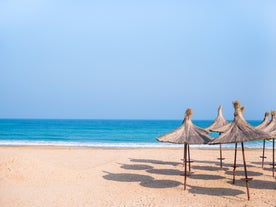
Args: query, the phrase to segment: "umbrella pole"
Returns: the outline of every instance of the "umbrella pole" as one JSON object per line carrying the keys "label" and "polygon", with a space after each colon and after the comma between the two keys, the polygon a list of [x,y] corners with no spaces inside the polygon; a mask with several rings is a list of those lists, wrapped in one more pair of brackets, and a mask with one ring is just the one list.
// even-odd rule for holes
{"label": "umbrella pole", "polygon": [[245,178],[241,180],[245,180],[246,183],[247,193],[248,200],[250,200],[249,189],[249,180],[252,180],[252,178],[248,178],[246,164],[245,157],[244,148],[244,144],[245,143],[241,142],[242,148],[243,162],[244,166]]}
{"label": "umbrella pole", "polygon": [[273,157],[272,161],[273,159],[272,163],[273,161],[272,166],[273,176],[274,178],[275,166],[275,139],[273,139]]}
{"label": "umbrella pole", "polygon": [[186,190],[186,180],[187,172],[186,174],[187,170],[187,145],[185,142],[184,147],[184,190]]}
{"label": "umbrella pole", "polygon": [[263,141],[263,151],[262,156],[259,157],[262,158],[262,168],[264,168],[264,159],[267,158],[263,155],[265,155],[265,138]]}
{"label": "umbrella pole", "polygon": [[236,163],[237,149],[237,143],[235,143],[235,151],[234,160],[233,173],[233,184],[235,184],[235,180],[236,168]]}
{"label": "umbrella pole", "polygon": [[185,145],[184,143],[184,147],[183,160],[182,158],[183,162],[183,166],[185,166],[185,153],[186,153],[185,149]]}
{"label": "umbrella pole", "polygon": [[222,155],[222,144],[220,144],[220,168],[222,168],[222,158],[223,160]]}
{"label": "umbrella pole", "polygon": [[[224,160],[224,158],[222,158],[222,144],[220,144],[220,158],[218,158],[220,161],[220,168],[222,168],[222,160]],[[219,132],[219,135],[221,135],[221,132]]]}
{"label": "umbrella pole", "polygon": [[190,149],[189,144],[187,144],[188,153],[188,157],[189,171],[189,175],[191,171],[191,166],[190,153]]}

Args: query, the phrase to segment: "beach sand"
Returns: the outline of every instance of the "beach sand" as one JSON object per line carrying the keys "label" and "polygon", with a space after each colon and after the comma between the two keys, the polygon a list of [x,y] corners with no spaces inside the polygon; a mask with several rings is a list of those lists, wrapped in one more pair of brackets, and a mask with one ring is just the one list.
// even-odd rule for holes
{"label": "beach sand", "polygon": [[249,176],[254,178],[250,183],[250,190],[251,200],[247,201],[245,183],[239,180],[243,177],[242,154],[240,148],[238,151],[236,184],[232,185],[232,170],[234,149],[223,150],[224,164],[221,170],[218,161],[219,151],[215,149],[197,149],[191,148],[192,173],[187,179],[187,190],[183,191],[183,167],[181,159],[183,155],[183,148],[135,149],[112,149],[36,146],[38,147],[0,147],[0,207],[13,207],[56,206],[60,207],[79,206],[112,206],[116,207],[123,206],[159,206],[246,206],[276,206],[276,179],[272,177],[271,165],[272,150],[268,149],[266,155],[265,168],[262,170],[260,157],[262,149],[246,149],[245,153]]}

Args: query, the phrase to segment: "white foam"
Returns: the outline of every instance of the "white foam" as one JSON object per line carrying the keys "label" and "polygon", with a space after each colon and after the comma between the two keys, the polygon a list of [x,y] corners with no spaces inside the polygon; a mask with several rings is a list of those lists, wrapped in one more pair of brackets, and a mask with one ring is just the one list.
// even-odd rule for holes
{"label": "white foam", "polygon": [[[81,147],[85,147],[106,148],[183,148],[183,144],[160,143],[159,142],[153,143],[124,143],[126,142],[117,143],[105,142],[107,143],[99,142],[73,142],[51,141],[34,141],[4,140],[0,140],[0,145],[3,146],[60,146]],[[220,146],[218,145],[190,145],[191,148],[217,148]],[[247,148],[261,148],[263,144],[259,143],[258,144],[254,143],[255,144],[245,144],[246,149]],[[225,144],[221,146],[224,148],[234,148],[235,144]],[[272,148],[270,143],[266,145],[266,148]]]}
{"label": "white foam", "polygon": [[20,141],[0,140],[0,145],[5,146],[37,146],[35,145],[42,146],[64,146],[81,147],[85,147],[106,148],[152,148],[169,147],[173,148],[177,147],[181,147],[183,145],[176,145],[164,143],[110,143],[90,142],[72,142],[52,141]]}

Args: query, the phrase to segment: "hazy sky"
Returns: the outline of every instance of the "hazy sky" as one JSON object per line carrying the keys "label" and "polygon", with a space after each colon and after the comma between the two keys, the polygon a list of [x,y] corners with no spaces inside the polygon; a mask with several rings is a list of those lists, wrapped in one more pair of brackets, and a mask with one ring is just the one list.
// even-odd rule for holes
{"label": "hazy sky", "polygon": [[233,0],[229,1],[197,0],[193,1],[177,0],[164,1],[160,0],[101,0],[97,1],[27,0],[1,0],[0,5],[0,118],[40,118],[137,119],[182,119],[186,108],[190,106],[193,110],[193,119],[212,119],[216,117],[218,104],[222,104],[224,117],[231,120],[233,116],[232,100],[238,99],[245,108],[244,115],[246,119],[262,119],[265,111],[276,110],[276,0],[247,1]]}

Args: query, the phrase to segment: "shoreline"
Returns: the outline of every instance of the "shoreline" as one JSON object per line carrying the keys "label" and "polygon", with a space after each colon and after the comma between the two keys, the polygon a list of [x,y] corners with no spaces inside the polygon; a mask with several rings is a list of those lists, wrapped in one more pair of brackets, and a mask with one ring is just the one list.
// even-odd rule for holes
{"label": "shoreline", "polygon": [[[12,141],[0,140],[0,147],[11,146],[18,146],[22,147],[27,146],[42,146],[65,147],[73,147],[96,148],[106,148],[113,149],[119,148],[136,149],[143,148],[141,149],[152,148],[183,148],[183,144],[178,144],[154,142],[119,142],[115,143],[111,142],[61,142],[39,141]],[[263,149],[263,144],[262,140],[257,143],[254,141],[244,142],[244,144],[246,149]],[[205,144],[203,145],[190,145],[191,148],[198,149],[218,149],[220,144],[212,145]],[[230,144],[222,144],[222,149],[234,149],[235,146],[233,142]],[[272,149],[272,140],[266,140],[266,149]],[[238,148],[240,145],[238,142]]]}
{"label": "shoreline", "polygon": [[[53,145],[0,145],[0,149],[3,148],[41,148],[52,149],[50,148],[57,149],[92,149],[121,150],[125,150],[123,149],[130,150],[137,150],[141,149],[146,150],[156,150],[160,149],[169,150],[183,150],[183,145],[179,146],[167,147],[168,146],[152,147],[108,147],[88,146],[73,146]],[[190,148],[196,150],[211,150],[215,151],[219,150],[219,146],[217,144],[217,147],[199,147],[191,145],[190,144]],[[245,145],[245,149],[248,150],[262,150],[262,148],[246,147]],[[222,146],[222,150],[226,150],[229,151],[234,150],[234,147],[223,147],[223,144]],[[271,150],[273,149],[266,146],[265,150]],[[239,144],[237,149],[241,149],[240,148]]]}

